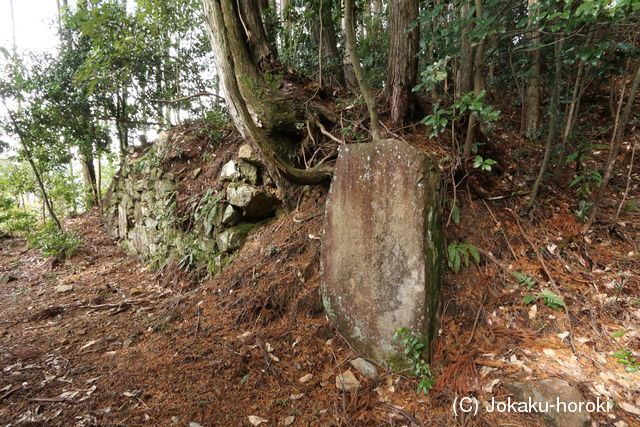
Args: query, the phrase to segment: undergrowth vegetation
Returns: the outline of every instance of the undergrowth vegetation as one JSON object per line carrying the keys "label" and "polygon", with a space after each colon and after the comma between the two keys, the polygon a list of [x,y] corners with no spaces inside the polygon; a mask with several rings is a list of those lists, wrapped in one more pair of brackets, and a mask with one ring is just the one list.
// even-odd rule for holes
{"label": "undergrowth vegetation", "polygon": [[82,241],[75,232],[60,230],[54,223],[48,223],[40,230],[27,235],[28,245],[29,248],[38,248],[45,257],[53,257],[60,260],[68,258],[75,254],[82,244]]}

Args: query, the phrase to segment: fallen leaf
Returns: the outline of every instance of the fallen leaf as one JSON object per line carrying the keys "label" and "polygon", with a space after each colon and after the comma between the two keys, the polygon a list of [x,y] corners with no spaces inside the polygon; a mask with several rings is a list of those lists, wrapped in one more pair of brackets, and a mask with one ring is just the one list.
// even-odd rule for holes
{"label": "fallen leaf", "polygon": [[68,391],[60,394],[59,397],[63,399],[73,399],[81,392],[77,391]]}
{"label": "fallen leaf", "polygon": [[135,398],[139,396],[141,394],[141,390],[135,390],[133,391],[129,391],[123,392],[123,395],[127,397]]}
{"label": "fallen leaf", "polygon": [[622,402],[618,402],[618,405],[624,410],[635,415],[640,415],[640,408],[627,402],[621,401]]}
{"label": "fallen leaf", "polygon": [[306,375],[305,375],[299,379],[299,382],[304,383],[308,382],[309,381],[313,378],[313,374],[308,374]]}
{"label": "fallen leaf", "polygon": [[80,401],[83,401],[89,399],[92,393],[97,389],[97,385],[93,385],[90,389],[83,391],[87,394],[78,400]]}
{"label": "fallen leaf", "polygon": [[249,421],[253,426],[257,426],[264,423],[268,423],[268,420],[255,416],[251,415],[253,416],[248,416]]}

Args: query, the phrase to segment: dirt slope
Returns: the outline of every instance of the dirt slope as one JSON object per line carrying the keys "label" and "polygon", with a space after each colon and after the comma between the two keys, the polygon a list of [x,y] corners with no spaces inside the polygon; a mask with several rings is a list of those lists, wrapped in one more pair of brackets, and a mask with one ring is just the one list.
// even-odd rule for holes
{"label": "dirt slope", "polygon": [[[63,425],[189,425],[249,425],[249,416],[264,418],[272,426],[294,416],[294,425],[528,425],[544,425],[538,415],[480,413],[474,417],[454,416],[450,408],[456,396],[507,397],[507,381],[559,376],[578,388],[587,399],[606,398],[620,403],[608,414],[593,414],[597,421],[619,426],[640,424],[632,409],[640,406],[640,373],[627,373],[613,355],[621,349],[640,355],[640,273],[638,265],[639,213],[627,213],[611,234],[600,224],[588,240],[575,236],[580,224],[573,213],[574,203],[568,189],[547,188],[532,222],[513,216],[521,198],[482,199],[509,193],[511,158],[500,158],[504,171],[500,182],[473,180],[456,194],[462,212],[460,225],[450,224],[446,240],[473,243],[483,252],[482,261],[444,278],[442,324],[431,367],[439,378],[429,396],[417,396],[415,380],[382,372],[380,381],[364,381],[358,393],[344,394],[335,389],[335,375],[348,369],[354,354],[325,320],[318,293],[320,240],[326,187],[301,191],[299,207],[257,231],[222,274],[193,288],[185,287],[178,275],[158,276],[122,252],[107,235],[96,212],[68,221],[67,226],[77,232],[85,242],[79,254],[61,263],[51,263],[18,239],[0,240],[0,275],[7,274],[16,278],[0,286],[0,421],[6,424]],[[544,287],[559,291],[570,312],[552,310],[539,300],[525,306],[523,296],[540,292]],[[607,217],[617,208],[619,189],[624,187],[626,171],[620,171],[602,217]],[[511,271],[526,273],[538,282],[530,291],[516,283]],[[56,292],[61,285],[74,286],[69,292]],[[640,190],[634,184],[630,198],[638,198]]]}

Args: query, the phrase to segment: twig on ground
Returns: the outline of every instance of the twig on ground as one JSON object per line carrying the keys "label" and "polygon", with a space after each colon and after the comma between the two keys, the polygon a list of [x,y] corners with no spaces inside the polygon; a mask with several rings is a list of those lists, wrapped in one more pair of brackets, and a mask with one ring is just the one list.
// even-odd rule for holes
{"label": "twig on ground", "polygon": [[516,261],[519,259],[516,255],[514,250],[511,245],[506,233],[503,228],[502,225],[497,219],[484,199],[482,201],[485,206],[489,212],[496,225],[499,226],[506,241],[511,253]]}
{"label": "twig on ground", "polygon": [[386,403],[384,402],[380,402],[380,405],[384,407],[392,410],[403,416],[413,423],[418,426],[424,426],[424,424],[422,423],[416,418],[411,414],[405,410]]}
{"label": "twig on ground", "polygon": [[320,130],[322,134],[328,137],[334,141],[335,142],[342,145],[346,142],[336,137],[328,131],[327,130],[322,123],[318,120],[316,120],[315,124],[317,125]]}
{"label": "twig on ground", "polygon": [[483,297],[479,308],[478,309],[474,322],[471,333],[468,340],[462,353],[464,353],[466,349],[466,347],[468,347],[472,341],[477,327],[480,315],[484,307],[484,303],[485,303],[487,297],[487,293],[485,292]]}
{"label": "twig on ground", "polygon": [[4,400],[5,399],[18,390],[22,388],[22,386],[17,386],[11,389],[1,396],[0,397],[0,401]]}

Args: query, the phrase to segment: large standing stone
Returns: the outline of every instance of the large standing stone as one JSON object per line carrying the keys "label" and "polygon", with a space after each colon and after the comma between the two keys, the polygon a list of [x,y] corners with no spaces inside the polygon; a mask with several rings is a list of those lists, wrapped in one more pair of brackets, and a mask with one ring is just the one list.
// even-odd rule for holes
{"label": "large standing stone", "polygon": [[400,344],[391,342],[396,328],[405,327],[429,344],[435,335],[444,249],[441,222],[441,179],[438,167],[414,147],[397,140],[385,140],[370,144],[354,144],[341,147],[328,200],[322,248],[322,299],[328,316],[344,336],[358,351],[375,360],[388,363],[393,367],[403,367]]}

